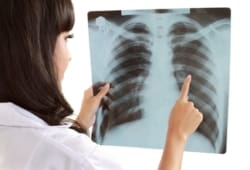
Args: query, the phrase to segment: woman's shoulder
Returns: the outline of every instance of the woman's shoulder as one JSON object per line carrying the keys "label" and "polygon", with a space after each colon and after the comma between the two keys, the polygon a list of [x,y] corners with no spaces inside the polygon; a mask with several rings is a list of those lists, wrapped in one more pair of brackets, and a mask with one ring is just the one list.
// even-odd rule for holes
{"label": "woman's shoulder", "polygon": [[[31,141],[45,141],[49,143],[70,149],[78,153],[88,154],[97,146],[87,135],[79,133],[69,128],[69,126],[67,125],[50,126],[44,121],[30,112],[30,111],[24,109],[13,103],[7,102],[9,103],[0,103],[0,125],[1,131],[5,132],[6,138],[12,139],[13,138],[20,138],[19,141],[27,139]],[[29,134],[28,137],[24,135]],[[26,138],[22,138],[23,135]]]}
{"label": "woman's shoulder", "polygon": [[[53,157],[59,161],[67,158],[68,162],[74,162],[78,164],[84,163],[88,165],[88,160],[87,156],[91,154],[95,149],[96,145],[88,136],[78,133],[64,125],[60,126],[50,126],[34,115],[30,112],[12,103],[0,103],[0,151],[4,156],[3,164],[0,166],[0,170],[2,165],[5,167],[24,167],[29,162],[35,162],[44,156],[44,159]],[[45,165],[52,163],[48,160],[47,161],[43,161]],[[23,159],[16,160],[13,155]],[[14,162],[15,165],[11,166],[11,162]]]}
{"label": "woman's shoulder", "polygon": [[[35,162],[40,159],[44,161],[41,157],[51,158],[51,156],[59,161],[64,159],[75,162],[77,164],[81,165],[87,169],[91,170],[98,169],[121,169],[117,163],[103,151],[102,146],[95,143],[87,135],[79,133],[71,129],[66,125],[50,126],[38,118],[33,115],[28,111],[13,104],[9,103],[7,104],[0,104],[0,133],[1,139],[0,144],[0,150],[5,156],[5,161],[13,160],[12,156],[13,154],[18,155],[24,159],[18,162]],[[1,150],[1,148],[5,148],[4,150],[9,151],[4,154]],[[48,160],[44,162],[49,164],[54,162]],[[22,167],[21,164],[17,166]],[[8,157],[5,155],[9,155]]]}
{"label": "woman's shoulder", "polygon": [[29,111],[21,107],[14,103],[10,102],[3,102],[5,103],[0,103],[0,125],[3,126],[13,127],[34,128],[41,128],[47,126],[49,125],[44,121],[38,117],[33,114]]}

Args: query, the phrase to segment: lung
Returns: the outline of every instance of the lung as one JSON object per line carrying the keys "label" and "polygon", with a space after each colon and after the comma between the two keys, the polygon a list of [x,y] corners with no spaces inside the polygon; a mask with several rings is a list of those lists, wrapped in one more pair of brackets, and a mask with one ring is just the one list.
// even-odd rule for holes
{"label": "lung", "polygon": [[228,94],[230,33],[230,8],[202,8],[200,9],[166,9],[146,10],[104,11],[100,12],[94,11],[89,13],[89,29],[93,86],[94,94],[97,94],[101,86],[106,82],[111,82],[111,88],[107,96],[105,96],[97,113],[97,119],[93,128],[92,139],[101,144],[157,148],[163,148],[169,113],[179,94],[184,79],[188,74],[192,74],[192,82],[190,87],[189,98],[202,113],[205,118],[186,146],[186,150],[201,152],[225,153],[226,147]]}
{"label": "lung", "polygon": [[110,83],[113,84],[108,97],[104,99],[103,104],[108,107],[103,107],[102,112],[102,118],[100,126],[98,130],[99,134],[97,137],[97,127],[94,128],[93,138],[96,142],[101,141],[105,137],[105,133],[110,129],[118,125],[128,122],[134,121],[140,119],[143,115],[143,108],[140,107],[140,103],[142,102],[143,98],[140,94],[144,86],[144,82],[149,75],[151,64],[150,60],[152,55],[151,49],[150,32],[146,25],[142,23],[136,23],[130,24],[130,23],[125,25],[124,31],[119,36],[115,38],[114,43],[114,47],[112,50],[112,60],[109,64],[111,67],[111,71],[109,72],[109,76],[112,76]]}
{"label": "lung", "polygon": [[216,97],[217,90],[214,86],[213,77],[216,76],[213,72],[214,65],[212,63],[210,55],[212,51],[210,50],[206,35],[202,35],[199,31],[199,27],[197,26],[196,22],[191,19],[183,22],[177,22],[172,25],[169,32],[168,37],[170,37],[170,44],[172,51],[172,63],[174,67],[174,71],[173,73],[176,80],[177,85],[180,90],[185,77],[189,74],[193,75],[192,76],[192,83],[190,88],[189,99],[194,102],[196,107],[203,113],[204,119],[200,126],[199,125],[198,131],[207,138],[211,143],[214,147],[219,132],[216,120],[218,117],[218,113],[217,106],[213,99]]}

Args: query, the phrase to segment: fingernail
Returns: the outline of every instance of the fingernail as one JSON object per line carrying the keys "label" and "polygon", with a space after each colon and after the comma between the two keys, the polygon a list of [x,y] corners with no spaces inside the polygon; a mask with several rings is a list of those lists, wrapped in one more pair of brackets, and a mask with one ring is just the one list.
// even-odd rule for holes
{"label": "fingernail", "polygon": [[187,79],[191,79],[191,74],[188,74]]}
{"label": "fingernail", "polygon": [[109,83],[106,83],[104,87],[104,88],[108,88],[109,87]]}

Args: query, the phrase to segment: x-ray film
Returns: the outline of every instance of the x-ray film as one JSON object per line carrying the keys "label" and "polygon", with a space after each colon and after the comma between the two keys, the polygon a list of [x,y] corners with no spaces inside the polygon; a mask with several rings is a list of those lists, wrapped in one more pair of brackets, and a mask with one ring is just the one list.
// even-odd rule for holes
{"label": "x-ray film", "polygon": [[191,8],[189,9],[132,10],[112,11],[92,11],[88,13],[88,22],[91,58],[92,78],[96,94],[105,81],[111,83],[111,88],[108,95],[102,100],[101,107],[97,113],[96,122],[93,128],[92,139],[100,144],[108,145],[163,149],[166,137],[169,115],[179,95],[183,80],[189,74],[193,75],[189,93],[189,99],[203,114],[203,121],[196,131],[188,140],[185,150],[197,152],[220,153],[226,153],[229,82],[230,42],[230,8]]}

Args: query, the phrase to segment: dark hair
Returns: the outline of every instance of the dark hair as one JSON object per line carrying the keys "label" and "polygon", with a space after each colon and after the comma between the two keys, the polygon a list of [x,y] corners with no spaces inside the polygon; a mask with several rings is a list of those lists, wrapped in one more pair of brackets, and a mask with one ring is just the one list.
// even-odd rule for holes
{"label": "dark hair", "polygon": [[61,32],[70,31],[74,24],[74,15],[73,6],[71,0],[7,0],[0,2],[0,80],[0,102],[12,102],[30,111],[45,121],[50,125],[58,125],[64,117],[70,115],[73,111],[72,109],[65,99],[58,85],[58,79],[54,65],[54,61],[53,56],[57,37]]}

